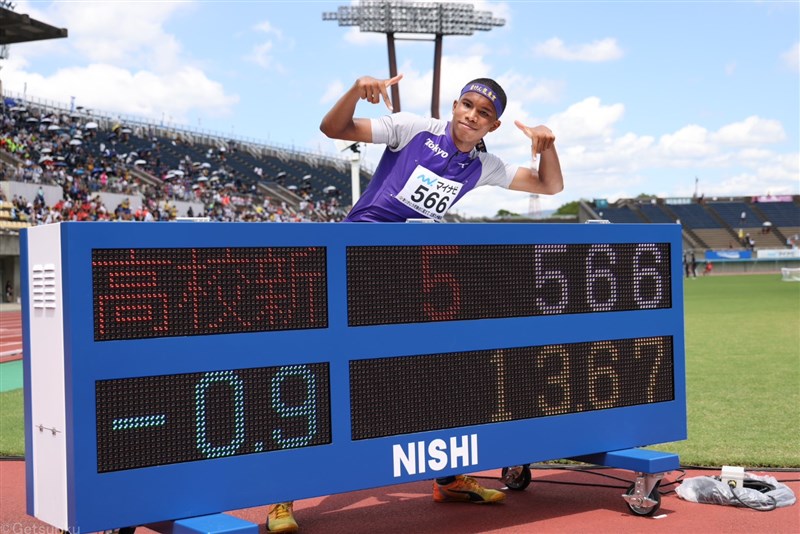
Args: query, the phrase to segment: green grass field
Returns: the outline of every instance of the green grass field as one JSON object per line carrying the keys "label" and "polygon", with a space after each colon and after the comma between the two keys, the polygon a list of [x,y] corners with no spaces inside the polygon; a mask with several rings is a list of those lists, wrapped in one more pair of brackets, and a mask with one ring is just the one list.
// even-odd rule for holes
{"label": "green grass field", "polygon": [[[685,280],[685,306],[687,369],[688,440],[658,445],[652,448],[679,454],[683,464],[708,466],[735,465],[750,467],[800,467],[800,283],[782,282],[777,275],[715,276]],[[23,451],[22,389],[0,394],[0,455],[21,456]]]}
{"label": "green grass field", "polygon": [[24,444],[23,437],[23,389],[16,389],[14,390],[0,393],[0,456],[19,456],[23,455]]}
{"label": "green grass field", "polygon": [[685,280],[685,308],[688,426],[688,440],[653,448],[678,453],[684,465],[738,465],[752,467],[800,467],[800,283],[782,282],[777,275],[717,276]]}

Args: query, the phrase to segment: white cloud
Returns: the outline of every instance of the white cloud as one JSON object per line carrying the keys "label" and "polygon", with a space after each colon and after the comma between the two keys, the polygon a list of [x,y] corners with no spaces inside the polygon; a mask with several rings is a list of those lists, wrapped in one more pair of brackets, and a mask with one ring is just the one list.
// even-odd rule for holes
{"label": "white cloud", "polygon": [[796,192],[800,175],[800,153],[786,154],[778,154],[770,153],[760,161],[753,162],[752,165],[758,173],[761,178],[779,183],[781,188],[782,193]]}
{"label": "white cloud", "polygon": [[[512,191],[498,187],[483,187],[476,190],[470,191],[454,206],[454,212],[460,213],[470,217],[492,217],[496,215],[499,209],[504,209],[513,213],[526,214],[530,211],[531,199],[529,194],[516,191]],[[551,208],[549,204],[545,199],[550,197],[540,197],[540,209],[553,209],[561,203]],[[545,205],[541,206],[544,200]]]}
{"label": "white cloud", "polygon": [[553,115],[548,121],[554,132],[558,132],[559,137],[569,143],[574,143],[579,140],[594,139],[607,139],[612,135],[615,123],[622,119],[625,109],[624,104],[603,105],[598,97],[590,97],[571,105],[563,112]]}
{"label": "white cloud", "polygon": [[176,122],[185,122],[193,109],[204,109],[208,115],[223,116],[230,112],[230,108],[238,102],[238,97],[226,95],[223,87],[209,78],[200,70],[187,66],[172,72],[169,77],[162,77],[150,71],[133,71],[105,64],[92,64],[85,67],[64,68],[47,77],[18,70],[12,62],[7,62],[3,70],[5,84],[16,88],[25,85],[28,93],[42,99],[64,103],[69,95],[76,96],[76,104],[114,115],[121,114],[144,116],[160,120],[165,112]]}
{"label": "white cloud", "polygon": [[273,34],[279,39],[283,37],[283,32],[279,28],[275,28],[269,21],[266,20],[262,22],[255,25],[254,28],[257,31],[269,34]]}
{"label": "white cloud", "polygon": [[[113,114],[131,114],[160,120],[163,115],[177,122],[187,122],[190,115],[198,110],[207,116],[226,116],[238,101],[238,96],[228,94],[220,83],[210,78],[191,57],[186,55],[176,37],[163,28],[173,18],[191,8],[191,4],[175,2],[84,2],[72,3],[54,2],[45,10],[37,10],[38,4],[30,3],[18,6],[17,10],[55,26],[69,28],[69,38],[31,43],[13,50],[10,58],[3,63],[3,89],[69,105],[70,96],[75,97],[77,105]],[[56,64],[66,65],[46,74],[36,70],[40,63],[57,58]]]}
{"label": "white cloud", "polygon": [[534,47],[534,52],[537,56],[566,61],[599,62],[613,61],[623,57],[623,52],[614,38],[608,38],[597,40],[587,44],[580,44],[571,46],[567,46],[561,39],[554,37],[542,43],[538,44]]}
{"label": "white cloud", "polygon": [[73,61],[79,57],[87,63],[113,63],[166,72],[180,65],[182,49],[175,36],[162,30],[165,23],[191,6],[185,2],[52,2],[45,11],[37,10],[37,3],[32,2],[18,7],[16,11],[30,14],[55,26],[68,28],[69,37],[48,42],[39,47],[21,50],[26,55],[46,54],[60,56]]}
{"label": "white cloud", "polygon": [[244,59],[248,61],[256,64],[265,69],[269,69],[280,64],[275,62],[272,52],[274,46],[272,41],[267,41],[254,46],[248,55],[246,55]]}
{"label": "white cloud", "polygon": [[264,69],[276,71],[280,73],[285,73],[286,69],[282,63],[275,58],[281,54],[276,47],[276,42],[284,46],[294,46],[291,41],[284,39],[283,31],[275,27],[269,21],[265,20],[252,27],[256,32],[274,36],[274,40],[272,39],[260,42],[252,47],[249,53],[244,56],[243,60],[256,64]]}
{"label": "white cloud", "polygon": [[[495,73],[481,55],[466,56],[444,56],[441,96],[441,116],[448,119],[452,100],[465,80],[480,76],[496,78],[514,98],[510,100],[500,129],[487,137],[488,148],[507,162],[522,165],[530,165],[530,145],[513,124],[514,118],[530,124],[547,124],[555,133],[565,181],[565,191],[555,196],[540,195],[538,202],[541,210],[554,209],[568,201],[579,198],[608,198],[614,200],[644,193],[660,193],[665,196],[692,195],[694,187],[694,176],[701,173],[705,190],[720,194],[746,195],[761,189],[759,182],[767,179],[782,186],[776,187],[775,193],[788,193],[797,190],[798,155],[782,157],[762,146],[785,139],[781,122],[752,116],[712,131],[698,124],[691,124],[657,137],[618,130],[626,112],[623,103],[608,104],[593,96],[585,98],[548,117],[534,117],[529,112],[535,108],[537,80],[519,73]],[[483,188],[477,192],[466,195],[455,208],[457,212],[470,216],[494,216],[500,208],[524,215],[530,209],[530,198],[527,194],[495,188]],[[401,87],[403,109],[427,115],[430,104],[431,70],[421,72],[406,64],[400,69],[405,75]],[[383,146],[368,148],[366,160],[377,163]],[[745,169],[737,179],[727,175],[726,170]],[[344,86],[338,85],[328,91],[337,98]],[[372,110],[361,105],[357,114],[363,117]],[[384,111],[376,108],[376,115]]]}
{"label": "white cloud", "polygon": [[[543,209],[551,209],[577,198],[607,198],[613,201],[646,193],[655,193],[664,196],[689,195],[693,193],[695,174],[702,174],[704,189],[717,195],[748,195],[762,190],[764,182],[770,182],[773,194],[796,194],[800,167],[800,154],[780,155],[759,145],[781,141],[785,136],[780,122],[753,117],[711,131],[699,125],[691,124],[656,138],[629,132],[620,134],[616,129],[624,114],[624,105],[605,105],[597,97],[589,97],[544,120],[557,134],[557,144],[565,180],[564,192],[554,196],[541,196],[539,202]],[[465,197],[458,206],[462,213],[478,216],[493,216],[500,208],[519,213],[527,213],[528,195],[485,188],[471,197]],[[529,162],[529,147],[512,126],[503,128],[489,138],[490,148],[507,161],[523,165]],[[742,171],[731,177],[727,172],[734,169]]]}
{"label": "white cloud", "polygon": [[345,85],[340,80],[336,80],[330,83],[320,100],[321,103],[332,103],[336,101],[344,94],[345,90]]}
{"label": "white cloud", "polygon": [[783,60],[785,65],[791,70],[795,72],[800,72],[800,42],[796,43],[788,50],[781,55],[781,59]]}
{"label": "white cloud", "polygon": [[691,124],[684,127],[674,133],[662,135],[659,141],[659,147],[661,151],[666,158],[682,160],[684,159],[705,158],[710,156],[716,153],[716,148],[709,143],[710,135],[706,129],[698,125]]}
{"label": "white cloud", "polygon": [[714,140],[725,145],[736,146],[758,144],[776,143],[785,140],[786,135],[782,125],[779,121],[775,120],[763,119],[756,116],[750,116],[743,121],[726,125],[719,129],[714,136]]}

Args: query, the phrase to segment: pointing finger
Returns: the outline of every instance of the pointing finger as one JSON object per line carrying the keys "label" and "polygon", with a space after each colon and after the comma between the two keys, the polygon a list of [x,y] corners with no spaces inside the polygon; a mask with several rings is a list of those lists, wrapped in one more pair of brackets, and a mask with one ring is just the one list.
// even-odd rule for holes
{"label": "pointing finger", "polygon": [[387,87],[397,84],[403,77],[403,74],[398,74],[392,78],[385,81],[386,88]]}
{"label": "pointing finger", "polygon": [[387,80],[386,80],[381,88],[381,93],[383,97],[385,103],[389,111],[393,111],[393,105],[389,97],[388,92],[388,88],[396,84],[401,80],[403,76],[402,74],[399,74]]}
{"label": "pointing finger", "polygon": [[393,111],[393,106],[389,96],[388,93],[387,89],[388,85],[381,85],[380,90],[382,96],[385,104],[389,111]]}
{"label": "pointing finger", "polygon": [[515,120],[514,123],[527,137],[531,138],[531,131],[529,127],[528,127],[518,120]]}

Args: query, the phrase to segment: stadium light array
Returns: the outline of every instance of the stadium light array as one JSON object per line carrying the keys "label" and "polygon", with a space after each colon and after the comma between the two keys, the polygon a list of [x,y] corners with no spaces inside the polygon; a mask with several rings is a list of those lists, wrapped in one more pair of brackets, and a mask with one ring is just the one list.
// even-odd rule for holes
{"label": "stadium light array", "polygon": [[[397,75],[395,47],[396,34],[426,34],[433,35],[435,44],[431,114],[437,119],[439,115],[439,93],[442,47],[443,36],[448,35],[470,36],[476,31],[487,31],[505,25],[505,19],[494,17],[490,11],[477,11],[473,4],[464,3],[412,2],[366,0],[353,5],[340,6],[336,12],[326,12],[322,14],[324,21],[338,21],[339,26],[358,26],[362,32],[386,33],[389,56],[390,78]],[[399,87],[395,84],[392,88],[392,102],[395,111],[400,111]]]}

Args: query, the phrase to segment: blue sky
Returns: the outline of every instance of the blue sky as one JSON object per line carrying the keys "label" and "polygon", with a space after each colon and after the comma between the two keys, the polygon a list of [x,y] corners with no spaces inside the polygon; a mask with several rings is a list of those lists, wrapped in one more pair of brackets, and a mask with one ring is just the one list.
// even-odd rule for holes
{"label": "blue sky", "polygon": [[[552,2],[474,2],[475,8],[506,20],[505,26],[466,37],[444,37],[440,117],[447,118],[459,89],[472,78],[486,76],[498,79],[510,98],[502,127],[487,137],[488,148],[510,163],[529,164],[529,142],[512,123],[547,124],[555,132],[565,178],[564,192],[539,199],[539,209],[552,209],[575,199],[631,197],[641,193],[690,197],[696,190],[707,197],[773,194],[800,194],[800,2]],[[385,34],[363,32],[322,19],[322,15],[350,2],[226,1],[47,2],[19,1],[15,10],[69,31],[69,38],[12,45],[0,71],[4,91],[68,105],[74,96],[74,104],[116,115],[142,117],[298,149],[336,154],[335,145],[318,131],[319,122],[341,93],[361,75],[388,77],[388,58]],[[432,41],[397,41],[397,55],[402,109],[429,116],[433,60]],[[526,214],[532,205],[528,194],[482,187],[466,196],[454,209],[468,216],[493,216],[500,208]],[[356,116],[375,117],[387,112],[384,106],[360,103]],[[375,167],[383,147],[369,146],[365,156],[367,166]]]}

